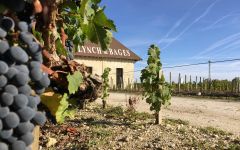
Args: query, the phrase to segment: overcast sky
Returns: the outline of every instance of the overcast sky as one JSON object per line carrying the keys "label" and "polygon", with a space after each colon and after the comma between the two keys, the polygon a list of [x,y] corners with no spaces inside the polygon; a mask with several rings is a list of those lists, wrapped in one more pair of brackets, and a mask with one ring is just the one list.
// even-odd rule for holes
{"label": "overcast sky", "polygon": [[[157,44],[161,50],[161,59],[164,66],[171,66],[185,64],[202,62],[235,58],[240,58],[240,0],[103,0],[102,4],[107,6],[106,12],[109,17],[114,20],[119,32],[113,34],[117,39],[141,57],[144,61],[136,63],[135,70],[143,69],[146,66],[147,50],[150,44]],[[240,76],[240,62],[232,62],[228,63],[216,64],[212,65],[212,78],[229,79],[233,78],[235,76]],[[206,64],[201,66],[198,66],[173,69],[164,69],[167,79],[170,70],[175,78],[178,76],[178,73],[196,76],[208,77],[208,68]],[[139,78],[139,72],[137,72],[135,77]]]}

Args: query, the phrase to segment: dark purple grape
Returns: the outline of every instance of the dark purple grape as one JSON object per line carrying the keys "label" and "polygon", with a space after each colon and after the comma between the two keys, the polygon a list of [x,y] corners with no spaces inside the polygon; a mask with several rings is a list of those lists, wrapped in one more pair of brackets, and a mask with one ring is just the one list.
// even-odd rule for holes
{"label": "dark purple grape", "polygon": [[1,118],[0,121],[0,133],[3,128],[3,124]]}
{"label": "dark purple grape", "polygon": [[8,107],[4,107],[0,106],[0,119],[2,119],[6,117],[10,112],[9,108]]}
{"label": "dark purple grape", "polygon": [[36,68],[40,69],[41,67],[41,63],[37,61],[31,61],[29,65],[29,66],[31,69]]}
{"label": "dark purple grape", "polygon": [[25,121],[29,121],[35,116],[36,112],[32,109],[29,107],[24,107],[26,108],[19,109],[17,112],[22,122]]}
{"label": "dark purple grape", "polygon": [[29,122],[21,122],[16,128],[16,133],[20,135],[22,135],[28,132],[32,132],[34,128],[34,125],[28,121]]}
{"label": "dark purple grape", "polygon": [[20,122],[20,120],[17,114],[13,112],[10,112],[3,120],[4,127],[7,129],[11,129],[17,127]]}
{"label": "dark purple grape", "polygon": [[28,132],[26,133],[19,138],[19,140],[22,140],[26,145],[27,146],[28,146],[33,142],[34,138],[31,132]]}
{"label": "dark purple grape", "polygon": [[19,71],[24,73],[29,74],[29,70],[27,66],[25,65],[15,65],[15,68]]}
{"label": "dark purple grape", "polygon": [[29,27],[27,23],[23,21],[20,21],[18,24],[18,28],[23,32],[28,32]]}
{"label": "dark purple grape", "polygon": [[10,53],[14,61],[18,62],[19,63],[26,63],[28,60],[28,56],[26,52],[20,47],[16,46],[12,46],[10,49]]}
{"label": "dark purple grape", "polygon": [[18,88],[18,92],[21,94],[27,95],[27,96],[31,94],[32,89],[31,88],[28,84],[21,86]]}
{"label": "dark purple grape", "polygon": [[30,78],[34,81],[38,81],[42,79],[43,78],[43,74],[42,71],[38,68],[33,68],[30,72]]}
{"label": "dark purple grape", "polygon": [[5,129],[1,131],[0,134],[0,139],[8,139],[10,136],[11,138],[11,136],[13,133],[13,129]]}
{"label": "dark purple grape", "polygon": [[8,81],[6,77],[4,75],[0,75],[0,88],[2,88],[6,85]]}
{"label": "dark purple grape", "polygon": [[26,107],[28,103],[28,99],[27,96],[26,96],[23,94],[19,94],[15,96],[14,97],[13,107],[17,109],[18,109]]}
{"label": "dark purple grape", "polygon": [[0,24],[3,29],[8,32],[8,31],[12,30],[13,32],[15,25],[15,23],[13,19],[9,17],[3,17]]}
{"label": "dark purple grape", "polygon": [[11,80],[19,71],[14,67],[10,67],[8,70],[8,72],[4,75],[9,79],[7,80]]}
{"label": "dark purple grape", "polygon": [[34,55],[32,55],[33,60],[38,61],[41,63],[43,63],[42,53],[37,53]]}
{"label": "dark purple grape", "polygon": [[19,72],[19,73],[15,75],[14,80],[16,85],[18,86],[22,86],[26,84],[30,81],[30,79],[28,75],[28,74],[21,72]]}
{"label": "dark purple grape", "polygon": [[16,142],[12,143],[11,148],[11,150],[26,150],[26,145],[23,141],[17,140],[19,141],[14,141]]}
{"label": "dark purple grape", "polygon": [[0,27],[0,38],[5,38],[7,34],[7,32],[3,29]]}
{"label": "dark purple grape", "polygon": [[7,142],[11,144],[17,141],[18,139],[18,138],[12,135],[13,136],[11,136],[7,139],[6,140]]}
{"label": "dark purple grape", "polygon": [[44,73],[43,76],[39,82],[39,85],[45,88],[46,88],[50,85],[50,81],[47,74]]}
{"label": "dark purple grape", "polygon": [[3,74],[7,73],[8,69],[8,65],[3,61],[0,60],[0,75]]}
{"label": "dark purple grape", "polygon": [[45,121],[46,123],[46,118],[44,114],[41,112],[37,112],[32,120],[33,122],[34,123],[38,125],[42,125],[40,126],[44,125]]}
{"label": "dark purple grape", "polygon": [[34,96],[35,100],[38,106],[39,103],[40,104],[41,101],[40,96]]}
{"label": "dark purple grape", "polygon": [[28,106],[33,109],[36,109],[38,104],[36,98],[32,96],[28,96]]}
{"label": "dark purple grape", "polygon": [[20,38],[24,43],[28,45],[32,43],[33,41],[33,35],[27,32],[21,32],[20,34]]}
{"label": "dark purple grape", "polygon": [[12,104],[14,100],[14,98],[12,94],[4,92],[4,93],[1,94],[1,104],[5,106],[9,106],[12,105]]}
{"label": "dark purple grape", "polygon": [[17,90],[16,86],[9,84],[8,85],[4,87],[4,91],[13,95],[14,96],[18,94],[18,88]]}
{"label": "dark purple grape", "polygon": [[0,43],[0,55],[4,54],[9,48],[9,45],[7,41],[3,40],[1,40]]}
{"label": "dark purple grape", "polygon": [[29,51],[31,55],[35,55],[40,52],[41,52],[41,48],[39,44],[35,42],[33,42],[29,44]]}
{"label": "dark purple grape", "polygon": [[9,150],[9,148],[7,144],[2,142],[0,142],[0,150]]}
{"label": "dark purple grape", "polygon": [[40,94],[44,93],[45,89],[46,88],[37,86],[35,89],[36,94],[42,95]]}

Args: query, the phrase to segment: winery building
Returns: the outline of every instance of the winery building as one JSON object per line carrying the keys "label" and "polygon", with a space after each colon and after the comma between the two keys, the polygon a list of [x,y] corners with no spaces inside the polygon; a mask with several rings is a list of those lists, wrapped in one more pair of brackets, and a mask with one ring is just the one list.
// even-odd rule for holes
{"label": "winery building", "polygon": [[78,47],[77,52],[75,52],[75,61],[84,64],[88,67],[88,72],[94,74],[102,75],[104,68],[108,68],[107,67],[111,68],[111,71],[109,75],[110,84],[111,88],[124,88],[128,86],[129,84],[133,84],[134,80],[134,64],[138,61],[142,59],[133,52],[114,38],[113,38],[111,43],[109,49],[105,51],[102,51],[100,46],[96,44],[88,42],[83,46]]}

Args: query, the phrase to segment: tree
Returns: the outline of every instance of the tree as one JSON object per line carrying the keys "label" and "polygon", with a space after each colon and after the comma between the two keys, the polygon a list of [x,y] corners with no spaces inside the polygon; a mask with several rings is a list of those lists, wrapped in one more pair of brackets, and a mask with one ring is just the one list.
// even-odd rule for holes
{"label": "tree", "polygon": [[102,74],[103,84],[102,86],[103,90],[102,97],[103,109],[107,108],[106,107],[106,100],[109,96],[108,90],[109,92],[109,73],[111,70],[111,69],[107,67],[107,68],[104,69],[104,73]]}
{"label": "tree", "polygon": [[156,119],[155,123],[158,124],[160,123],[160,113],[159,115],[162,105],[170,104],[169,103],[169,102],[171,98],[171,94],[170,89],[166,82],[163,74],[159,75],[162,68],[162,65],[160,61],[160,51],[158,47],[154,45],[151,45],[148,51],[148,57],[149,55],[147,62],[148,66],[144,67],[146,68],[141,71],[141,77],[140,77],[143,87],[144,91],[143,95],[146,99],[146,102],[150,104],[150,109],[151,111],[155,111],[155,119]]}

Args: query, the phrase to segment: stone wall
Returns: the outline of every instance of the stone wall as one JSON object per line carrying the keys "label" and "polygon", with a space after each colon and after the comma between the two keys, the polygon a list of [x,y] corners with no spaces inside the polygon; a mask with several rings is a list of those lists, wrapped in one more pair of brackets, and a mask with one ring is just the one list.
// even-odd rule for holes
{"label": "stone wall", "polygon": [[123,68],[123,85],[125,89],[129,84],[133,84],[134,82],[134,65],[135,61],[129,60],[118,59],[100,58],[82,57],[75,57],[75,61],[76,61],[79,63],[84,64],[89,67],[92,67],[92,72],[93,74],[97,74],[101,76],[104,70],[104,68],[108,67],[112,69],[111,70],[109,77],[110,83],[111,88],[116,87],[116,68]]}

